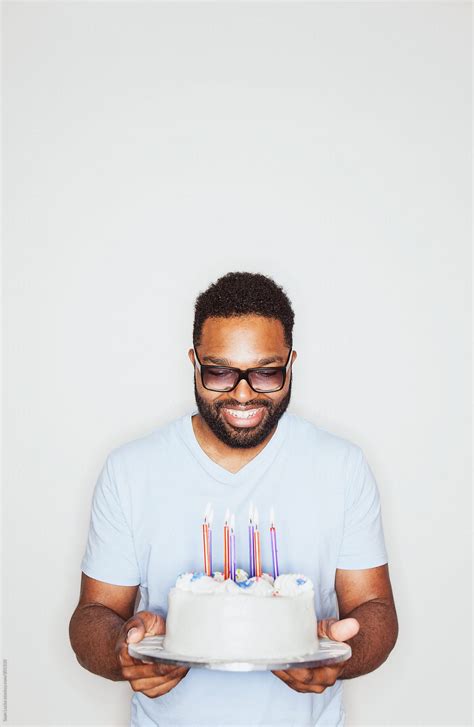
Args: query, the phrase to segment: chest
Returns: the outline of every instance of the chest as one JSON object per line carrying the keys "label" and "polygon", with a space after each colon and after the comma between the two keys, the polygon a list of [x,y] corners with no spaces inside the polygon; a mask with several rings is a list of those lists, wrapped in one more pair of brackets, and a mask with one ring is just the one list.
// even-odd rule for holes
{"label": "chest", "polygon": [[223,525],[226,508],[235,514],[235,538],[237,567],[248,570],[249,550],[248,513],[251,500],[259,509],[260,534],[263,570],[272,573],[272,561],[269,514],[272,506],[275,511],[277,544],[280,572],[302,572],[312,579],[318,592],[317,601],[333,611],[335,569],[343,532],[344,516],[344,483],[337,473],[329,471],[313,457],[303,457],[298,460],[283,457],[261,477],[240,480],[238,486],[225,485],[215,480],[199,467],[192,472],[180,470],[178,461],[172,470],[153,473],[131,493],[134,541],[141,574],[142,589],[149,608],[166,611],[168,590],[174,585],[178,573],[203,569],[202,519],[207,503],[211,501],[214,511],[212,538],[213,570],[223,570],[224,542]]}

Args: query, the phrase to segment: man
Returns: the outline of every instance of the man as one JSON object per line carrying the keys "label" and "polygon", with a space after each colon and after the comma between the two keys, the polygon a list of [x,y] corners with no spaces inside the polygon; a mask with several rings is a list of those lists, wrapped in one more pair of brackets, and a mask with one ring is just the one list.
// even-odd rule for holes
{"label": "man", "polygon": [[[110,452],[97,482],[93,499],[89,537],[83,561],[80,601],[70,621],[70,642],[82,667],[111,680],[128,680],[133,690],[131,724],[137,727],[177,725],[343,725],[342,681],[375,670],[387,657],[396,642],[398,626],[387,566],[377,486],[361,448],[287,411],[296,357],[292,339],[294,316],[291,304],[281,287],[264,275],[237,272],[224,275],[196,300],[192,347],[188,354],[194,370],[194,391],[198,410]],[[250,500],[257,504],[262,514],[273,506],[278,518],[280,572],[301,572],[313,579],[320,634],[351,644],[352,659],[332,667],[269,672],[231,673],[145,663],[129,656],[127,645],[149,634],[164,634],[168,592],[179,573],[201,568],[201,519],[209,500],[214,504],[215,522],[222,522],[227,506],[236,514],[237,530],[244,533]],[[219,551],[219,532],[215,526],[214,559]],[[248,373],[251,368],[265,368],[263,374]],[[138,588],[141,602],[133,614]]]}

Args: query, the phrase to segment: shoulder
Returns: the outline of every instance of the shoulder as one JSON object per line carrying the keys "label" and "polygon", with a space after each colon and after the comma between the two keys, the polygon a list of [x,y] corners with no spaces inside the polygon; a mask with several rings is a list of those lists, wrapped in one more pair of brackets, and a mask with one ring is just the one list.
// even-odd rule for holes
{"label": "shoulder", "polygon": [[170,453],[170,451],[176,443],[178,436],[178,431],[184,417],[180,417],[171,421],[161,425],[149,432],[131,440],[122,443],[111,450],[107,458],[108,466],[114,469],[120,469],[139,466],[146,467],[148,461],[155,459],[164,453]]}
{"label": "shoulder", "polygon": [[299,415],[292,413],[287,413],[290,426],[290,430],[292,439],[299,447],[308,448],[317,452],[318,456],[344,463],[350,469],[357,468],[361,463],[364,457],[363,452],[359,445],[348,439],[327,430],[307,419]]}

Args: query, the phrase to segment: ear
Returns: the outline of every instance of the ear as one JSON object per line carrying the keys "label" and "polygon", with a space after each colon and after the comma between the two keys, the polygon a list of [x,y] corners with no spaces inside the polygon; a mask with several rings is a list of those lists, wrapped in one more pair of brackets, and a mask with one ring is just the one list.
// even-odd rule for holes
{"label": "ear", "polygon": [[195,362],[194,351],[192,347],[188,352],[188,356],[194,368],[195,365]]}
{"label": "ear", "polygon": [[293,364],[297,357],[297,352],[294,350],[293,349],[292,356],[291,364]]}

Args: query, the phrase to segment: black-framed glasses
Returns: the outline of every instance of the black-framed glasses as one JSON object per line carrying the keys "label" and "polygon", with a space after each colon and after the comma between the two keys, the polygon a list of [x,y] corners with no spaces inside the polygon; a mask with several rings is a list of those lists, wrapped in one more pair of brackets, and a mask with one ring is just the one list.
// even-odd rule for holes
{"label": "black-framed glasses", "polygon": [[201,364],[195,348],[193,348],[203,387],[208,390],[218,392],[226,392],[234,390],[239,383],[243,379],[247,382],[251,389],[258,393],[270,393],[279,391],[284,387],[289,366],[292,351],[291,347],[285,366],[275,367],[259,367],[242,370],[238,368],[222,366]]}

